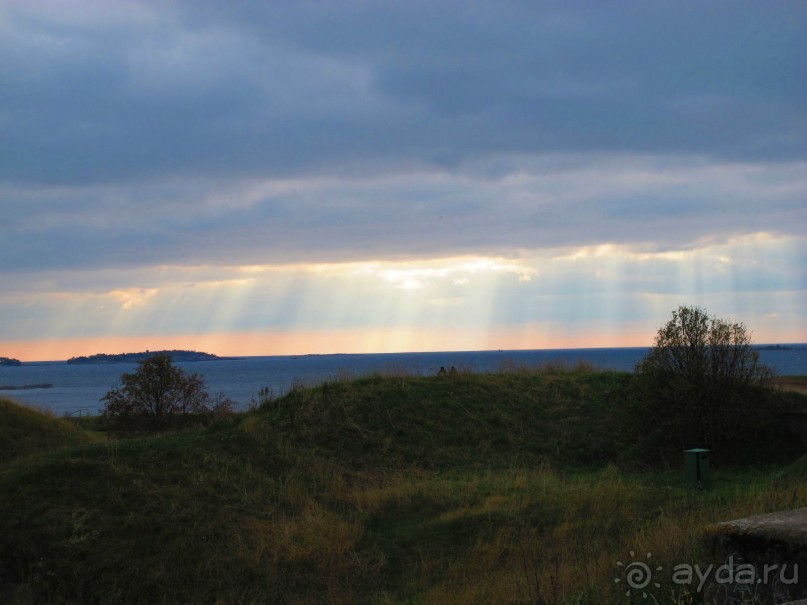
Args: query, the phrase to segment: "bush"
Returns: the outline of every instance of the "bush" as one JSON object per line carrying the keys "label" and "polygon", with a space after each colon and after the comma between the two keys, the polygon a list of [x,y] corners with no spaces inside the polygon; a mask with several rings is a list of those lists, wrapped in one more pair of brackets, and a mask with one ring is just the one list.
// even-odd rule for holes
{"label": "bush", "polygon": [[221,395],[214,398],[209,395],[202,377],[197,374],[187,374],[172,364],[171,357],[162,352],[140,362],[137,370],[133,374],[122,373],[120,387],[109,391],[101,400],[104,404],[103,416],[111,428],[127,429],[160,430],[182,426],[198,422],[204,423],[232,412],[233,402]]}
{"label": "bush", "polygon": [[716,449],[751,426],[762,409],[773,373],[771,369],[760,363],[758,354],[752,347],[750,337],[743,323],[733,323],[711,316],[702,308],[682,306],[673,312],[670,321],[658,330],[654,346],[636,368],[642,393],[642,402],[657,432],[676,439],[683,446],[699,445]]}

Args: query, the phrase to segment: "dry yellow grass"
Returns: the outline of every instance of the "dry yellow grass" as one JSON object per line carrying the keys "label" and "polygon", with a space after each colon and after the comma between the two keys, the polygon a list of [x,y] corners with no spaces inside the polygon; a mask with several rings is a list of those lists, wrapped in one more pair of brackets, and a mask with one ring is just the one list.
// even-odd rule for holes
{"label": "dry yellow grass", "polygon": [[807,395],[807,377],[776,377],[774,380],[774,385],[778,388],[784,391],[794,392]]}

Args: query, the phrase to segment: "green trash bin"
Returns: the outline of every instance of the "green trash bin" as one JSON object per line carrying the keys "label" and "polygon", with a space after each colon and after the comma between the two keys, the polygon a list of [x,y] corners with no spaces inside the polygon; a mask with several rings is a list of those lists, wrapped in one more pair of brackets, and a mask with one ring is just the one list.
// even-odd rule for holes
{"label": "green trash bin", "polygon": [[684,450],[684,480],[687,487],[694,489],[711,489],[711,480],[709,462],[709,449],[694,448],[692,449]]}

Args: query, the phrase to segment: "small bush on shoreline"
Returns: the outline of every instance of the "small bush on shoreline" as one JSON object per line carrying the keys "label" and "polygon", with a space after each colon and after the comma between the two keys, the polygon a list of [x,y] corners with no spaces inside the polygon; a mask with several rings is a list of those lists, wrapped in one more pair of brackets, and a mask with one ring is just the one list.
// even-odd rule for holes
{"label": "small bush on shoreline", "polygon": [[204,425],[230,415],[234,407],[233,401],[221,395],[213,397],[207,392],[203,378],[197,374],[187,374],[172,364],[170,355],[160,353],[140,362],[137,370],[133,374],[125,373],[121,375],[121,387],[110,390],[101,400],[105,405],[102,414],[105,424],[109,429],[131,431],[174,430],[191,426]]}

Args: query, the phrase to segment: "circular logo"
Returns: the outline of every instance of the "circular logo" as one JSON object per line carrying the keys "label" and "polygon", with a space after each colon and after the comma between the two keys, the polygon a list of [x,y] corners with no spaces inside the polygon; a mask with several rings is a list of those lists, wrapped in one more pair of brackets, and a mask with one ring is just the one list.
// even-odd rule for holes
{"label": "circular logo", "polygon": [[644,588],[652,581],[652,572],[647,564],[643,562],[634,561],[627,565],[625,570],[626,582],[630,588],[639,590]]}
{"label": "circular logo", "polygon": [[[652,582],[653,576],[653,571],[648,563],[635,560],[636,556],[634,551],[630,551],[630,555],[634,560],[626,564],[620,561],[617,562],[617,566],[622,568],[621,575],[615,578],[615,584],[624,581],[628,588],[624,594],[629,597],[634,590],[637,594],[641,594],[643,598],[647,598],[648,594],[645,590],[652,583],[655,588],[660,588],[660,584],[656,582]],[[652,557],[652,553],[647,553],[646,560],[649,562]],[[658,566],[654,571],[662,571],[664,567]]]}

